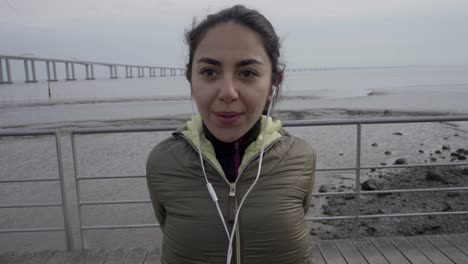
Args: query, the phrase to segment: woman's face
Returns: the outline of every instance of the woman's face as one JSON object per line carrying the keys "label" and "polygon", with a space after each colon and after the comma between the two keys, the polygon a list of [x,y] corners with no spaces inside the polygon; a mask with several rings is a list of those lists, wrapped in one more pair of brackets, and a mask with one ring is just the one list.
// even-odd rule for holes
{"label": "woman's face", "polygon": [[230,22],[218,25],[208,31],[199,44],[194,54],[192,68],[191,83],[192,93],[203,121],[212,134],[218,139],[224,142],[233,142],[249,131],[258,120],[271,96],[271,63],[260,38],[255,32],[244,26]]}

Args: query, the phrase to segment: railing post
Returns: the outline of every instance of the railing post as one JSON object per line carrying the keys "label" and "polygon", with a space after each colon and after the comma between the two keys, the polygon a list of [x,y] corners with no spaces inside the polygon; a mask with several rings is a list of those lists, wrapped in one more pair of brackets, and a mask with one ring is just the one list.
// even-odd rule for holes
{"label": "railing post", "polygon": [[71,134],[72,152],[73,162],[74,176],[75,188],[77,203],[78,220],[79,232],[80,248],[84,250],[84,240],[82,224],[82,217],[81,206],[80,191],[79,174],[79,170],[77,160],[77,153],[75,135],[74,133]]}
{"label": "railing post", "polygon": [[114,78],[117,79],[118,79],[117,66],[115,66],[113,67],[114,71]]}
{"label": "railing post", "polygon": [[359,238],[359,225],[360,219],[359,221],[360,213],[360,190],[361,186],[360,179],[361,157],[361,122],[357,123],[357,130],[356,132],[357,136],[356,141],[357,139],[356,148],[356,168],[355,191],[355,196],[356,202],[354,210],[354,215],[355,217],[353,223],[352,238],[355,239]]}
{"label": "railing post", "polygon": [[67,199],[65,189],[66,191],[66,186],[64,177],[63,164],[63,159],[61,149],[60,131],[56,131],[55,135],[58,167],[59,176],[60,180],[60,189],[62,201],[62,205],[64,221],[64,225],[65,235],[67,250],[71,250],[74,248],[72,244],[72,232],[70,222],[70,216]]}

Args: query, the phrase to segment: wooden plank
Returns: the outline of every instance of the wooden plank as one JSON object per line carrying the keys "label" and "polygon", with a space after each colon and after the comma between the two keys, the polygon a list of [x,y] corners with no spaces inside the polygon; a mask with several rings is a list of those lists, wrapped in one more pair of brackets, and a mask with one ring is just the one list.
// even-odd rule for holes
{"label": "wooden plank", "polygon": [[326,263],[341,264],[346,264],[346,262],[343,257],[339,251],[336,247],[332,240],[319,240],[318,242],[317,240],[317,245]]}
{"label": "wooden plank", "polygon": [[412,244],[404,237],[390,237],[389,240],[411,263],[416,264],[424,264],[431,263],[431,261],[417,248]]}
{"label": "wooden plank", "polygon": [[85,263],[88,264],[101,264],[105,263],[106,259],[109,257],[111,250],[105,249],[96,249],[88,256]]}
{"label": "wooden plank", "polygon": [[56,251],[54,255],[48,260],[47,264],[63,264],[76,252],[72,251]]}
{"label": "wooden plank", "polygon": [[144,261],[148,252],[145,248],[135,248],[129,253],[125,262],[123,263],[128,264],[143,264]]}
{"label": "wooden plank", "polygon": [[66,264],[83,264],[86,259],[91,252],[91,250],[84,250],[82,251],[78,251],[71,256],[67,261]]}
{"label": "wooden plank", "polygon": [[156,248],[152,250],[148,253],[147,259],[146,257],[144,264],[161,264],[161,252],[160,248]]}
{"label": "wooden plank", "polygon": [[340,239],[338,240],[334,240],[334,242],[338,249],[344,257],[348,264],[361,264],[368,263],[361,254],[360,252],[353,243],[352,240],[348,239]]}
{"label": "wooden plank", "polygon": [[454,262],[458,264],[462,264],[460,263],[466,264],[468,263],[468,259],[466,255],[446,240],[439,235],[426,235],[425,238],[427,239],[435,246]]}
{"label": "wooden plank", "polygon": [[354,243],[359,250],[367,261],[368,263],[373,264],[387,264],[389,263],[376,247],[373,244],[369,239],[357,239],[359,240],[354,240]]}
{"label": "wooden plank", "polygon": [[415,236],[406,238],[415,246],[428,258],[434,263],[437,264],[453,264],[453,262],[448,258],[433,245],[427,240],[424,237],[420,236]]}
{"label": "wooden plank", "polygon": [[464,233],[460,234],[457,234],[465,240],[468,241],[468,233]]}
{"label": "wooden plank", "polygon": [[318,248],[316,244],[313,244],[312,247],[313,263],[316,264],[326,264],[326,263]]}
{"label": "wooden plank", "polygon": [[466,255],[468,259],[468,241],[464,239],[460,236],[456,234],[451,234],[449,235],[442,235],[443,238],[447,240],[452,244],[455,246]]}
{"label": "wooden plank", "polygon": [[105,264],[121,264],[125,261],[130,250],[127,248],[120,248],[112,251],[106,261]]}
{"label": "wooden plank", "polygon": [[44,264],[48,262],[51,257],[55,254],[55,251],[53,250],[43,250],[45,251],[41,251],[34,253],[28,264]]}
{"label": "wooden plank", "polygon": [[27,264],[30,259],[32,258],[32,254],[29,252],[22,252],[17,255],[16,255],[14,259],[9,262],[8,264]]}
{"label": "wooden plank", "polygon": [[398,250],[398,249],[393,246],[386,238],[372,238],[370,239],[372,242],[376,247],[388,261],[392,264],[411,264]]}
{"label": "wooden plank", "polygon": [[13,259],[14,259],[16,255],[15,252],[7,252],[0,254],[0,263],[8,263]]}

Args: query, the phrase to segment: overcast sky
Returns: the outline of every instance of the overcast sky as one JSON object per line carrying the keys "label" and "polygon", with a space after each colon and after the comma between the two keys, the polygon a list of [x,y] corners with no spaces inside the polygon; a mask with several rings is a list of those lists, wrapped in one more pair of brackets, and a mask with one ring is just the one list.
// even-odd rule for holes
{"label": "overcast sky", "polygon": [[412,64],[468,64],[468,0],[321,0],[286,0],[282,1],[262,0],[241,1],[185,0],[168,1],[154,0],[0,0],[0,54],[12,55],[33,54],[37,57],[74,58],[84,60],[162,66],[183,66],[186,61],[187,50],[183,40],[183,34],[194,18],[201,19],[208,14],[237,3],[242,3],[263,13],[274,25],[283,41],[282,56],[289,68],[303,67],[370,66]]}

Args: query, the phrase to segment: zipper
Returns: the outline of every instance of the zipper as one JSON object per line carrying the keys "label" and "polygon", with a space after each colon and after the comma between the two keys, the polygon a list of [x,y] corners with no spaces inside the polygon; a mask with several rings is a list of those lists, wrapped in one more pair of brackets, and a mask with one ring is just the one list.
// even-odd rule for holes
{"label": "zipper", "polygon": [[[237,264],[241,264],[241,257],[240,228],[240,224],[239,219],[237,223],[238,228],[236,229],[234,242],[235,244],[235,257],[235,263]],[[230,183],[230,187],[229,198],[235,201],[236,191],[236,185],[245,168],[254,160],[261,155],[259,153],[253,156],[252,156],[250,160],[246,162],[246,166],[244,166],[243,170],[239,171],[235,181],[234,183]],[[281,136],[280,138],[276,139],[269,144],[264,150],[264,154],[270,149],[280,140],[281,140]],[[235,203],[235,208],[233,212],[235,219],[235,213],[237,210],[237,203]],[[232,210],[229,210],[229,214],[231,214]]]}
{"label": "zipper", "polygon": [[[231,230],[232,230],[234,222],[235,215],[237,210],[236,191],[236,186],[241,175],[245,168],[255,159],[260,156],[260,152],[253,156],[252,156],[241,171],[236,170],[237,175],[236,179],[234,183],[229,182],[226,177],[224,173],[217,168],[207,157],[202,154],[202,158],[216,170],[222,177],[229,187],[228,210],[228,221],[231,225]],[[235,257],[236,264],[241,264],[241,258],[240,231],[237,227],[235,234],[236,236],[234,240],[235,245],[235,255],[232,256]],[[196,145],[182,133],[176,133],[187,142],[198,152],[200,151]],[[264,150],[264,154],[270,149],[272,148],[274,144],[278,142],[283,137],[281,137],[271,142]],[[239,145],[236,141],[235,147],[236,151],[236,157],[237,157]],[[240,226],[238,220],[237,226]]]}
{"label": "zipper", "polygon": [[235,153],[234,158],[235,168],[235,172],[236,180],[239,175],[238,170],[238,169],[240,165],[241,161],[240,157],[239,144],[240,146],[239,142],[236,141],[234,144]]}

